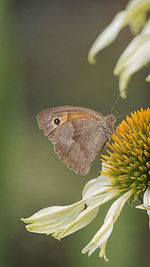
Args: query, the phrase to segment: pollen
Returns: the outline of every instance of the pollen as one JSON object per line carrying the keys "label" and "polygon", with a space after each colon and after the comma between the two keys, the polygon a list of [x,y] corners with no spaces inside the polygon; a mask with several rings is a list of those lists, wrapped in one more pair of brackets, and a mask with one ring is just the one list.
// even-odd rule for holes
{"label": "pollen", "polygon": [[132,189],[136,194],[143,193],[150,185],[150,108],[145,109],[145,110],[141,108],[141,110],[136,111],[129,116],[118,125],[114,133],[111,137],[112,143],[107,143],[108,147],[107,151],[108,155],[102,155],[102,161],[106,163],[108,167],[101,173],[104,175],[112,178],[112,182],[111,186],[115,187],[117,189],[121,192],[127,191]]}

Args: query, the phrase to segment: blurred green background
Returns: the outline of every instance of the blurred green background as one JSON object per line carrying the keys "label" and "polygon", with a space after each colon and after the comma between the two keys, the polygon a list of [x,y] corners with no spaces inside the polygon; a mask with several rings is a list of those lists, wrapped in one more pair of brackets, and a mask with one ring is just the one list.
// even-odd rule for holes
{"label": "blurred green background", "polygon": [[[97,217],[89,226],[58,242],[49,236],[28,233],[20,219],[31,215],[42,208],[54,205],[63,205],[70,204],[80,199],[83,186],[90,179],[98,176],[101,167],[99,159],[94,162],[91,172],[87,177],[81,177],[63,165],[53,151],[53,147],[37,126],[36,115],[42,109],[59,105],[73,104],[93,108],[106,114],[110,112],[112,106],[118,94],[118,78],[113,76],[112,71],[119,56],[132,38],[129,28],[124,29],[114,43],[99,54],[97,65],[93,66],[87,62],[87,56],[90,46],[97,36],[112,19],[115,14],[126,6],[127,1],[85,0],[80,1],[66,0],[47,0],[43,1],[37,0],[0,0],[0,113],[1,119],[0,142],[1,155],[0,166],[1,173],[0,178],[1,213],[0,226],[0,267],[35,267],[63,266],[68,267],[87,266],[107,266],[103,259],[98,258],[98,250],[90,257],[80,254],[81,249],[88,243],[99,228],[103,221],[110,203],[102,207]],[[108,266],[114,267],[119,266],[123,267],[128,266],[149,266],[149,240],[148,219],[145,212],[126,205],[115,227],[108,244],[107,256],[111,260]],[[141,107],[146,108],[150,101],[150,91],[149,84],[144,81],[149,69],[145,68],[132,77],[128,90],[128,99],[118,101],[116,108],[119,114],[127,114]]]}

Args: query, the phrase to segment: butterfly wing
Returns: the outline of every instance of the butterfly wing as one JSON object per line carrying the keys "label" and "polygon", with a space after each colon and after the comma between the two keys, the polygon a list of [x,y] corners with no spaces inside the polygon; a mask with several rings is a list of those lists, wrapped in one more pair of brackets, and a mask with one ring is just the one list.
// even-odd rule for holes
{"label": "butterfly wing", "polygon": [[82,175],[86,175],[89,171],[91,166],[92,161],[96,158],[97,154],[101,151],[107,140],[103,128],[103,121],[105,116],[102,114],[86,108],[71,106],[65,106],[63,107],[58,107],[45,110],[39,113],[37,117],[39,127],[43,130],[45,135],[51,140],[54,146],[54,149],[62,161],[66,163],[68,167],[72,169],[77,173]]}

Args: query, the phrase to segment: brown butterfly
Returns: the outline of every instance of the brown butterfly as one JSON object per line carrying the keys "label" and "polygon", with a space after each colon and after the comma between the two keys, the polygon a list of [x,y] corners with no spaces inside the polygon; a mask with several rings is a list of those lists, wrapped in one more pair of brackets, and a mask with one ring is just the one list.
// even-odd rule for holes
{"label": "brown butterfly", "polygon": [[77,173],[81,175],[87,175],[91,167],[92,162],[96,158],[97,154],[101,152],[106,143],[113,132],[115,127],[114,124],[116,121],[115,115],[104,115],[101,113],[87,108],[75,106],[60,106],[47,109],[40,112],[37,117],[39,128],[41,128],[46,136],[48,136],[48,139],[52,141],[55,151],[63,162],[65,162],[68,167],[72,169]]}

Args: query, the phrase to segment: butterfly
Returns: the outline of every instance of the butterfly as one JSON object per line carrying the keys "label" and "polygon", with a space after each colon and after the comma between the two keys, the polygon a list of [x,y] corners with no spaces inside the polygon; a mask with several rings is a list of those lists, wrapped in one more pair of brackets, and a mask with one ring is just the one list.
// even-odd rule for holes
{"label": "butterfly", "polygon": [[40,129],[42,129],[44,133],[53,144],[55,152],[56,152],[61,160],[66,163],[67,167],[73,169],[77,173],[81,175],[85,175],[89,173],[92,163],[96,157],[102,150],[106,144],[114,130],[115,126],[116,118],[113,114],[108,115],[104,115],[101,113],[88,108],[77,106],[58,106],[41,111],[37,116],[38,125]]}

